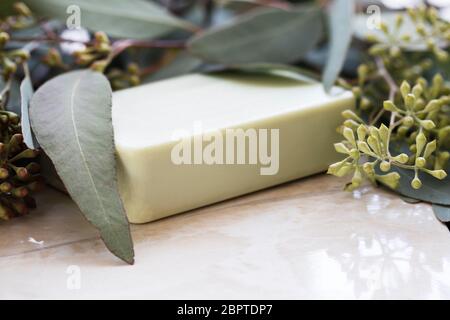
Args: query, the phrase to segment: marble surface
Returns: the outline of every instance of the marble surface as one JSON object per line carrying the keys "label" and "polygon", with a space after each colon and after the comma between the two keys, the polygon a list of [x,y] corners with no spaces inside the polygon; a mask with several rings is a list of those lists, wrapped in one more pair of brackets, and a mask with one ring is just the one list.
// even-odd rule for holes
{"label": "marble surface", "polygon": [[319,175],[144,225],[133,225],[132,230],[136,251],[136,265],[128,266],[108,253],[95,230],[85,221],[74,204],[62,194],[50,189],[38,197],[39,209],[29,216],[0,224],[0,299],[41,298],[72,299],[85,298],[232,299],[394,299],[450,299],[450,234],[447,228],[436,220],[428,204],[408,204],[388,192],[370,187],[351,193],[341,192],[342,182],[324,175]]}

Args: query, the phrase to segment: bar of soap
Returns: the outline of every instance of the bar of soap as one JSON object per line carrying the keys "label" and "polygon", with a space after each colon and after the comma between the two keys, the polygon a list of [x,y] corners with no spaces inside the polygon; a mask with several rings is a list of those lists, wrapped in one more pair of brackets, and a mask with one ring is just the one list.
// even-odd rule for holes
{"label": "bar of soap", "polygon": [[204,75],[194,74],[120,91],[113,94],[113,122],[118,163],[118,176],[119,188],[129,220],[133,223],[145,223],[296,179],[324,171],[329,164],[339,159],[332,144],[340,139],[335,129],[342,122],[341,111],[354,106],[354,99],[350,92],[334,88],[331,95],[325,93],[321,84],[306,84],[280,77],[253,75]]}

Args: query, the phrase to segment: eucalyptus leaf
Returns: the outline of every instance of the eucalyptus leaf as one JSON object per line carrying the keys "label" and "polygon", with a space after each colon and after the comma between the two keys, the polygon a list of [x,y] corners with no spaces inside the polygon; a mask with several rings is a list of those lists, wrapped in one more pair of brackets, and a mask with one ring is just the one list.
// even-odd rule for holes
{"label": "eucalyptus leaf", "polygon": [[420,200],[431,203],[443,205],[450,205],[450,176],[448,176],[443,180],[439,180],[426,173],[420,173],[419,175],[422,182],[422,187],[418,190],[413,189],[410,184],[414,177],[414,170],[399,169],[397,168],[394,170],[398,171],[401,177],[399,187],[395,191],[407,197]]}
{"label": "eucalyptus leaf", "polygon": [[410,204],[414,204],[421,203],[422,201],[417,199],[411,198],[404,196],[400,196],[403,201]]}
{"label": "eucalyptus leaf", "polygon": [[25,76],[20,86],[21,102],[21,123],[22,133],[24,141],[28,148],[33,149],[37,149],[39,146],[33,134],[31,127],[29,116],[29,108],[30,102],[34,93],[34,92],[31,80],[29,76]]}
{"label": "eucalyptus leaf", "polygon": [[314,83],[318,81],[317,76],[310,71],[306,70],[302,68],[290,65],[283,64],[265,63],[255,63],[251,64],[246,64],[233,66],[234,69],[250,73],[266,74],[275,76],[288,78],[306,83]]}
{"label": "eucalyptus leaf", "polygon": [[146,38],[155,38],[178,29],[193,30],[194,27],[189,23],[174,16],[167,12],[164,8],[153,2],[141,0],[61,0],[24,0],[30,7],[33,11],[42,16],[60,19],[61,21],[65,22],[77,12],[68,9],[79,7],[81,27],[96,31],[103,31],[114,37],[133,38],[141,39]]}
{"label": "eucalyptus leaf", "polygon": [[198,58],[193,56],[187,52],[183,52],[179,54],[178,53],[177,57],[166,66],[142,80],[142,83],[148,83],[165,79],[177,76],[188,74],[196,70],[203,62]]}
{"label": "eucalyptus leaf", "polygon": [[435,204],[433,204],[432,207],[435,214],[438,219],[442,222],[446,223],[450,222],[450,207],[448,206],[443,206]]}
{"label": "eucalyptus leaf", "polygon": [[55,168],[55,167],[50,159],[45,153],[46,152],[41,152],[40,159],[40,169],[41,167],[40,173],[45,179],[46,185],[48,185],[58,190],[67,194],[68,194],[67,190],[57,172]]}
{"label": "eucalyptus leaf", "polygon": [[330,90],[334,84],[344,64],[351,41],[353,33],[353,24],[352,24],[355,7],[355,0],[334,0],[329,9],[328,19],[329,23],[330,45],[327,63],[323,75],[323,82],[326,92]]}
{"label": "eucalyptus leaf", "polygon": [[[11,87],[9,91],[9,95],[8,102],[6,106],[8,110],[14,112],[19,115],[21,114],[21,101],[20,86],[20,82],[15,78],[13,78],[11,83]],[[5,86],[5,82],[3,81],[3,77],[0,77],[0,89],[1,89]]]}
{"label": "eucalyptus leaf", "polygon": [[322,36],[323,30],[321,9],[317,6],[303,5],[291,10],[284,10],[273,8],[257,9],[221,26],[212,28],[196,36],[188,42],[188,48],[191,53],[207,61],[229,65],[266,62],[271,63],[290,63],[301,59],[306,53],[317,45]]}
{"label": "eucalyptus leaf", "polygon": [[118,191],[116,173],[115,153],[111,115],[112,92],[108,81],[103,74],[91,71],[73,71],[54,78],[41,86],[32,98],[30,112],[32,127],[40,144],[55,166],[57,172],[71,196],[89,221],[98,228],[107,247],[118,257],[131,264],[134,260],[134,253],[128,221]]}

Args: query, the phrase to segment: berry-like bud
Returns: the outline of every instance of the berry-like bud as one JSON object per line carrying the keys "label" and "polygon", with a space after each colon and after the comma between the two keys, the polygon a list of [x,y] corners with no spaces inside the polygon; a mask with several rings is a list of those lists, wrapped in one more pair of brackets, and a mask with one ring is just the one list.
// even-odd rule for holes
{"label": "berry-like bud", "polygon": [[370,100],[364,97],[361,99],[360,106],[362,110],[367,110],[371,107],[371,103]]}
{"label": "berry-like bud", "polygon": [[420,122],[421,126],[427,130],[430,130],[436,127],[435,123],[431,120],[421,120]]}
{"label": "berry-like bud", "polygon": [[400,163],[403,164],[407,163],[409,159],[408,155],[404,153],[401,154],[393,158],[394,160],[395,161]]}
{"label": "berry-like bud", "polygon": [[434,177],[440,180],[442,180],[446,178],[447,177],[447,173],[443,170],[430,170],[426,172],[428,173]]}
{"label": "berry-like bud", "polygon": [[400,91],[404,99],[410,92],[411,90],[411,88],[408,82],[407,81],[403,81],[400,87]]}
{"label": "berry-like bud", "polygon": [[17,177],[21,180],[27,180],[30,176],[30,175],[28,171],[25,167],[18,167],[17,169],[16,167],[16,171]]}
{"label": "berry-like bud", "polygon": [[364,163],[362,167],[363,167],[363,170],[367,175],[372,176],[375,174],[374,164],[369,162],[365,162],[367,163]]}
{"label": "berry-like bud", "polygon": [[414,123],[414,118],[410,116],[407,116],[402,119],[402,123],[405,127],[410,128]]}
{"label": "berry-like bud", "polygon": [[356,143],[354,133],[352,129],[345,127],[343,130],[343,135],[346,139],[348,141],[354,146],[356,147]]}
{"label": "berry-like bud", "polygon": [[360,124],[357,130],[357,134],[358,140],[362,141],[366,139],[364,138],[366,137],[368,132],[366,127],[365,126],[361,124],[361,126]]}
{"label": "berry-like bud", "polygon": [[16,197],[19,198],[23,198],[29,194],[29,190],[25,187],[20,187],[12,189],[11,194]]}
{"label": "berry-like bud", "polygon": [[421,157],[417,157],[415,163],[416,167],[421,168],[425,167],[426,163],[426,162],[425,158]]}
{"label": "berry-like bud", "polygon": [[8,33],[4,32],[0,32],[0,47],[2,47],[9,41],[10,37]]}
{"label": "berry-like bud", "polygon": [[20,63],[28,60],[30,59],[30,55],[29,51],[21,49],[19,49],[11,52],[11,56],[12,56],[18,59]]}
{"label": "berry-like bud", "polygon": [[412,94],[407,94],[405,98],[404,97],[405,102],[405,106],[410,110],[413,110],[415,106],[416,102],[416,99],[414,95]]}
{"label": "berry-like bud", "polygon": [[334,147],[336,151],[336,152],[344,154],[349,154],[350,152],[350,150],[346,147],[344,143],[336,143],[335,142]]}
{"label": "berry-like bud", "polygon": [[423,91],[423,87],[421,85],[417,84],[413,87],[412,92],[413,94],[416,98],[417,99],[422,95]]}
{"label": "berry-like bud", "polygon": [[436,140],[433,140],[426,145],[423,157],[426,159],[435,151],[437,147],[437,143]]}
{"label": "berry-like bud", "polygon": [[31,17],[32,15],[32,13],[28,6],[25,3],[21,2],[16,2],[13,7],[15,11],[16,12],[20,15],[27,17]]}
{"label": "berry-like bud", "polygon": [[391,112],[395,112],[399,110],[392,101],[388,100],[387,100],[385,101],[384,101],[383,105],[384,109]]}
{"label": "berry-like bud", "polygon": [[416,177],[416,178],[413,179],[411,183],[412,188],[416,189],[416,190],[421,188],[422,184],[421,180],[420,179]]}
{"label": "berry-like bud", "polygon": [[416,139],[416,145],[415,143],[416,152],[417,156],[420,156],[424,147],[427,142],[427,140],[425,136],[421,131],[417,136]]}
{"label": "berry-like bud", "polygon": [[380,164],[380,170],[384,172],[388,172],[391,168],[391,166],[389,162],[387,161],[382,161]]}
{"label": "berry-like bud", "polygon": [[376,175],[376,179],[383,184],[391,188],[392,189],[396,189],[398,186],[400,179],[400,175],[396,172],[391,172],[391,173],[384,175]]}

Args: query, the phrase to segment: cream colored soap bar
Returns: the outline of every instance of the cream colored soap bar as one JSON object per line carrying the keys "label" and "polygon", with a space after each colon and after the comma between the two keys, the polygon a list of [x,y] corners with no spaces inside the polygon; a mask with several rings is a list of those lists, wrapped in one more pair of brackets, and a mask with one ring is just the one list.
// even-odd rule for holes
{"label": "cream colored soap bar", "polygon": [[335,130],[342,120],[340,114],[342,110],[353,107],[354,102],[351,93],[335,89],[332,95],[327,95],[320,84],[305,84],[281,78],[254,75],[226,76],[189,75],[117,92],[113,96],[113,121],[118,159],[118,171],[119,187],[130,222],[135,223],[144,223],[241,195],[326,170],[327,166],[339,158],[332,147],[339,138]]}

